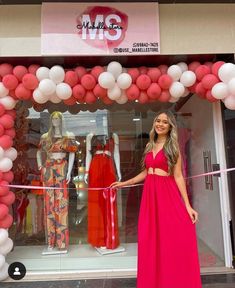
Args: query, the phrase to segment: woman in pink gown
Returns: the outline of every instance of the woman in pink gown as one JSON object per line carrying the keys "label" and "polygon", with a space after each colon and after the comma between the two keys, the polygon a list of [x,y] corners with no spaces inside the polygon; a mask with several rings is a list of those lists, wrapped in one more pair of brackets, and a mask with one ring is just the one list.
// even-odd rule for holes
{"label": "woman in pink gown", "polygon": [[150,132],[150,140],[146,147],[144,155],[144,168],[142,172],[133,178],[123,182],[115,182],[111,186],[116,188],[138,183],[145,180],[144,185],[139,216],[138,233],[138,255],[137,288],[202,288],[201,282],[195,225],[198,219],[198,214],[190,205],[182,172],[181,163],[181,156],[179,152],[176,123],[174,116],[170,111],[158,112],[154,120],[152,129]]}

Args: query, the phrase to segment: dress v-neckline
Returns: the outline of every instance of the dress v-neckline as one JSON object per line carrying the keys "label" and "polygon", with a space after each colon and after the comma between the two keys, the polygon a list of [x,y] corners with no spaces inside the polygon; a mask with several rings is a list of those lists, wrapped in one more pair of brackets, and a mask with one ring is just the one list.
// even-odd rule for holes
{"label": "dress v-neckline", "polygon": [[163,146],[156,154],[157,155],[154,155],[154,151],[152,149],[152,154],[154,161],[155,159],[161,150],[163,150]]}

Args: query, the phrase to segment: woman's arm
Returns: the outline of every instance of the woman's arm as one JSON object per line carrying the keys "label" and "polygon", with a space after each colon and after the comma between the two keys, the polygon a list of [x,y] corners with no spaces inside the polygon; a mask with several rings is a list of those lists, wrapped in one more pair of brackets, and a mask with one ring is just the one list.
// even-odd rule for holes
{"label": "woman's arm", "polygon": [[110,187],[116,188],[130,185],[133,185],[143,181],[145,178],[147,174],[147,169],[145,169],[136,176],[126,181],[120,182],[115,182],[110,185]]}

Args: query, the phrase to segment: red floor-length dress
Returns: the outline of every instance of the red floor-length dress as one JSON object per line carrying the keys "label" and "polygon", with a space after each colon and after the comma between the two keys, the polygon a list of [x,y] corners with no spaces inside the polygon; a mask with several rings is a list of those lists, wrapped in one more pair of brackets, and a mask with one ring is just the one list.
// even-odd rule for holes
{"label": "red floor-length dress", "polygon": [[[92,246],[97,247],[104,246],[109,249],[116,249],[119,245],[118,221],[117,212],[117,197],[115,189],[101,189],[97,190],[89,190],[88,197],[88,241]],[[106,145],[103,146],[98,144],[95,149],[93,157],[90,165],[89,174],[89,188],[102,188],[109,187],[111,183],[116,182],[116,176],[113,159],[114,144],[113,139],[109,139]],[[96,151],[110,151],[111,156],[107,155],[106,153],[96,154]]]}
{"label": "red floor-length dress", "polygon": [[[182,199],[177,185],[173,176],[161,176],[154,174],[148,174],[145,180],[143,193],[141,203],[138,228],[138,264],[137,287],[140,288],[202,288],[201,283],[195,226],[192,222]],[[151,167],[161,169],[168,172],[168,166],[166,157],[162,148],[154,158],[152,151],[146,154],[145,165],[147,169]]]}

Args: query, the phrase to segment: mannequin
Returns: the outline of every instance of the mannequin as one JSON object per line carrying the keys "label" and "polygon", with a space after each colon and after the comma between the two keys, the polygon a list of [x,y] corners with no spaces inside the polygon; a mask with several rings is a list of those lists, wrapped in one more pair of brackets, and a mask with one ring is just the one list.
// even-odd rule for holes
{"label": "mannequin", "polygon": [[46,250],[42,254],[67,253],[67,250],[69,242],[68,219],[68,184],[71,178],[71,174],[77,149],[77,145],[72,135],[68,132],[64,132],[63,125],[63,117],[61,112],[56,111],[51,114],[50,121],[50,126],[48,132],[42,135],[37,153],[37,160],[38,168],[41,172],[41,176],[44,187],[57,187],[62,189],[46,189],[44,193],[44,203],[45,219],[46,235],[48,246]]}
{"label": "mannequin", "polygon": [[[84,180],[89,184],[89,188],[102,188],[109,187],[113,179],[121,179],[119,145],[119,139],[116,133],[100,135],[95,135],[91,133],[86,136],[86,168]],[[119,245],[118,225],[117,208],[117,196],[115,190],[105,189],[99,190],[89,190],[88,197],[88,241],[93,247],[105,249],[116,249]]]}

